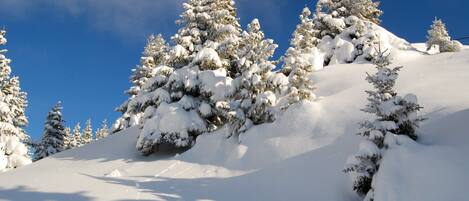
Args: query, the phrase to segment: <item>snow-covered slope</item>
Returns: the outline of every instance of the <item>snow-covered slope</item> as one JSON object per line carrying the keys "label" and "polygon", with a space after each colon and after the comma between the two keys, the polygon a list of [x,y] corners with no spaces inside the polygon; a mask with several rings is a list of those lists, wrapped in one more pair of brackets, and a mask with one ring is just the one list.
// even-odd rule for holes
{"label": "snow-covered slope", "polygon": [[[28,166],[0,175],[0,200],[199,200],[289,200],[344,201],[359,200],[352,191],[348,176],[341,171],[347,158],[356,152],[360,139],[357,135],[358,123],[369,116],[359,111],[366,103],[365,90],[371,88],[365,80],[365,72],[375,72],[371,64],[349,64],[330,66],[316,73],[313,78],[318,85],[317,95],[321,97],[318,101],[294,106],[278,119],[275,124],[265,124],[252,129],[242,137],[241,145],[225,138],[222,132],[201,136],[194,148],[180,155],[174,156],[162,153],[149,157],[140,157],[135,148],[137,129],[133,128],[82,148],[61,153]],[[456,201],[468,200],[465,189],[469,184],[469,163],[466,159],[469,152],[469,123],[469,93],[467,89],[469,82],[469,50],[456,53],[425,55],[415,50],[396,52],[394,64],[404,66],[396,89],[401,93],[415,93],[424,107],[423,115],[428,119],[421,128],[422,136],[419,143],[401,140],[387,152],[379,174],[376,192],[376,201],[439,201],[443,200]]]}

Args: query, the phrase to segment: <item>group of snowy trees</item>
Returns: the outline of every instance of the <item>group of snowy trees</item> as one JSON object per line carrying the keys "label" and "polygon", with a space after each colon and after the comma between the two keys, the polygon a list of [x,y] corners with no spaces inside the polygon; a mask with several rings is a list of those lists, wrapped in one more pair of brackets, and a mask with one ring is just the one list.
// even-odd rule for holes
{"label": "group of snowy trees", "polygon": [[[285,109],[290,105],[305,100],[314,100],[315,96],[313,92],[316,88],[310,76],[314,72],[330,64],[372,61],[377,53],[378,46],[387,49],[392,49],[392,42],[380,39],[380,33],[384,33],[379,25],[382,12],[378,9],[379,3],[371,0],[319,0],[314,14],[307,6],[300,15],[300,23],[294,32],[290,47],[282,60],[282,73],[272,71],[279,62],[271,60],[277,45],[270,39],[265,38],[258,20],[254,20],[247,26],[247,30],[243,31],[238,20],[234,0],[189,0],[184,6],[184,11],[177,22],[181,27],[169,43],[160,35],[149,37],[139,65],[134,69],[130,81],[133,85],[127,92],[129,99],[117,109],[122,115],[113,126],[112,133],[135,126],[142,128],[136,147],[144,154],[150,154],[161,144],[169,144],[178,147],[189,147],[193,145],[198,135],[227,127],[228,137],[237,136],[253,126],[275,120],[275,112],[278,108]],[[434,39],[432,43],[446,47],[441,40]],[[440,31],[432,31],[432,36],[445,35]]]}
{"label": "group of snowy trees", "polygon": [[35,148],[34,159],[38,160],[60,152],[82,146],[91,143],[92,141],[101,139],[107,137],[109,134],[109,130],[106,119],[103,122],[102,127],[97,130],[95,134],[96,139],[93,136],[93,131],[91,125],[91,120],[87,120],[86,125],[82,132],[81,128],[80,123],[76,124],[72,132],[71,128],[64,126],[65,122],[63,119],[62,112],[61,112],[63,108],[60,101],[52,109],[48,114],[46,119],[45,126],[42,138],[38,143],[35,143]]}
{"label": "group of snowy trees", "polygon": [[[11,60],[4,55],[8,51],[4,49],[0,49],[0,172],[26,165],[30,163],[29,148],[30,139],[23,128],[29,123],[25,115],[25,111],[27,104],[27,94],[21,91],[19,77],[11,77],[11,68],[10,66]],[[0,46],[3,47],[7,42],[6,37],[6,31],[0,29]]]}
{"label": "group of snowy trees", "polygon": [[[34,159],[38,160],[53,154],[89,143],[94,140],[90,121],[87,122],[86,128],[81,135],[79,124],[74,130],[72,135],[70,128],[65,128],[61,112],[62,108],[60,102],[49,112],[46,120],[43,137],[39,143],[32,143],[30,138],[26,133],[24,129],[28,123],[25,113],[27,105],[27,94],[21,91],[19,77],[11,77],[11,68],[10,66],[11,60],[4,55],[8,50],[0,49],[0,172],[6,171],[11,169],[30,164],[32,160],[30,155],[31,147],[34,147]],[[100,139],[106,137],[109,133],[109,129],[105,120],[102,126],[96,133],[96,139]],[[7,42],[6,35],[6,31],[0,29],[0,46],[4,46]]]}
{"label": "group of snowy trees", "polygon": [[278,98],[292,91],[288,86],[288,78],[280,73],[272,72],[276,64],[271,58],[277,46],[271,39],[265,38],[258,20],[253,20],[248,26],[247,31],[242,30],[238,20],[234,0],[191,0],[184,4],[184,11],[177,23],[182,26],[177,33],[173,36],[171,45],[164,41],[161,35],[150,37],[139,65],[131,77],[132,88],[128,90],[129,98],[118,110],[124,114],[117,120],[113,127],[113,133],[132,126],[139,126],[143,129],[138,139],[137,148],[144,154],[151,154],[160,144],[167,144],[179,147],[191,147],[199,135],[206,132],[213,132],[226,126],[228,137],[237,137],[251,127],[259,124],[275,121],[274,107],[278,102]]}
{"label": "group of snowy trees", "polygon": [[[360,134],[365,138],[358,153],[350,158],[345,169],[354,178],[354,189],[368,200],[373,200],[373,178],[377,172],[388,142],[396,135],[407,136],[414,140],[418,138],[417,127],[423,119],[416,114],[421,109],[414,95],[399,96],[393,89],[401,67],[390,68],[389,54],[379,48],[390,49],[392,44],[381,39],[379,33],[382,11],[378,9],[379,3],[371,0],[319,0],[314,13],[306,6],[300,16],[300,21],[291,39],[291,46],[281,61],[282,70],[278,72],[273,71],[280,62],[271,60],[277,47],[272,39],[266,38],[259,21],[255,18],[244,31],[239,22],[234,0],[189,0],[184,5],[184,11],[177,22],[181,27],[168,44],[161,34],[149,37],[139,64],[130,78],[132,86],[127,92],[129,99],[116,110],[123,114],[109,130],[106,120],[94,134],[89,119],[84,129],[78,123],[73,129],[66,127],[61,113],[62,107],[60,102],[48,113],[42,139],[37,143],[32,143],[23,128],[29,123],[24,113],[27,105],[26,93],[21,91],[18,77],[11,77],[10,59],[5,56],[6,50],[0,50],[0,172],[31,163],[28,146],[34,145],[34,159],[38,160],[56,153],[84,145],[130,127],[139,126],[141,130],[137,144],[138,150],[146,155],[154,152],[162,143],[178,147],[192,147],[199,135],[226,128],[227,137],[237,138],[253,126],[275,121],[277,113],[298,102],[315,99],[315,86],[310,75],[328,65],[366,61],[372,61],[379,72],[367,76],[367,80],[376,88],[372,91],[367,91],[369,103],[363,111],[375,115],[376,120],[362,122]],[[440,52],[458,52],[462,46],[459,42],[452,40],[441,20],[436,19],[428,32],[427,49],[437,46]],[[5,31],[0,31],[0,47],[6,44]]]}
{"label": "group of snowy trees", "polygon": [[[407,136],[414,140],[418,138],[417,129],[419,124],[423,119],[416,114],[421,108],[417,103],[417,97],[411,94],[404,97],[399,96],[393,89],[401,67],[392,68],[388,67],[391,63],[388,50],[383,52],[382,48],[392,51],[389,41],[381,41],[379,33],[379,16],[383,13],[378,9],[379,3],[368,0],[320,0],[317,4],[316,13],[313,15],[309,8],[305,7],[300,17],[301,21],[294,32],[290,47],[285,55],[282,72],[288,75],[291,88],[296,89],[299,96],[308,99],[315,98],[309,94],[314,88],[311,78],[307,75],[327,65],[341,63],[349,63],[357,61],[372,61],[376,66],[378,73],[367,76],[367,81],[374,86],[375,90],[366,92],[369,96],[369,103],[363,111],[376,115],[376,120],[362,122],[360,134],[366,139],[361,143],[359,153],[350,157],[344,171],[351,175],[354,183],[353,188],[359,194],[365,196],[365,200],[373,200],[373,178],[378,170],[383,154],[394,135],[402,135]],[[448,50],[456,43],[452,42],[440,22],[433,26],[433,31],[429,32],[431,40],[430,46],[435,44]]]}
{"label": "group of snowy trees", "polygon": [[[344,170],[353,177],[353,189],[367,200],[373,200],[373,179],[378,171],[385,152],[395,136],[405,136],[417,141],[419,123],[424,119],[416,114],[423,108],[417,103],[417,97],[411,94],[401,97],[394,89],[401,67],[391,68],[389,53],[393,47],[392,41],[382,39],[380,34],[385,32],[379,27],[381,12],[378,8],[379,3],[371,0],[319,0],[314,14],[307,6],[301,13],[300,20],[291,40],[291,46],[281,61],[282,69],[279,73],[273,70],[279,63],[271,59],[277,47],[272,39],[265,38],[259,21],[255,18],[244,32],[238,21],[234,0],[189,0],[184,6],[184,11],[178,23],[181,27],[168,44],[161,35],[149,37],[140,62],[130,79],[132,86],[127,92],[129,99],[117,109],[122,115],[113,126],[112,133],[135,126],[141,129],[136,148],[145,155],[155,152],[160,145],[167,144],[177,147],[192,147],[199,135],[216,131],[226,127],[227,137],[238,137],[253,126],[274,121],[277,113],[298,102],[315,99],[315,86],[311,78],[311,74],[327,65],[368,61],[376,64],[377,72],[367,76],[367,81],[374,86],[374,90],[367,91],[369,103],[363,111],[375,115],[375,120],[361,123],[360,135],[364,137],[358,153],[350,157]],[[429,33],[428,48],[438,44],[441,52],[460,50],[460,43],[451,40],[441,20],[436,20]]]}
{"label": "group of snowy trees", "polygon": [[282,71],[287,75],[294,74],[294,78],[300,80],[307,80],[303,74],[321,69],[325,66],[334,64],[358,62],[363,61],[371,61],[373,57],[374,51],[377,45],[380,44],[386,47],[390,47],[387,41],[380,40],[379,31],[379,18],[382,13],[378,8],[379,3],[368,0],[321,0],[317,3],[314,15],[309,8],[305,7],[300,17],[301,22],[297,27],[294,33],[291,42],[291,46],[288,50],[285,56]]}

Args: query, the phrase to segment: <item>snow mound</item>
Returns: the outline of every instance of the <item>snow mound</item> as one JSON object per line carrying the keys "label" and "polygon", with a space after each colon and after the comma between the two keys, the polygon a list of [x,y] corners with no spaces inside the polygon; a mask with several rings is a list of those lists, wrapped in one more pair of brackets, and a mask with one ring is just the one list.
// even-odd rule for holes
{"label": "snow mound", "polygon": [[222,66],[223,65],[221,60],[218,54],[214,49],[210,48],[203,48],[195,57],[193,63],[197,64],[201,63],[206,62],[210,65],[213,65],[214,68],[218,68]]}
{"label": "snow mound", "polygon": [[[317,95],[322,97],[314,102],[307,102],[295,105],[281,115],[274,124],[265,124],[254,127],[240,137],[240,142],[233,139],[227,140],[223,129],[215,133],[200,136],[194,148],[179,155],[160,152],[149,157],[142,157],[135,148],[136,139],[141,130],[132,128],[89,145],[55,155],[32,164],[0,175],[0,200],[100,200],[279,200],[356,201],[361,200],[352,190],[349,178],[342,170],[349,156],[358,150],[360,139],[356,134],[359,122],[369,117],[359,110],[367,103],[365,91],[372,87],[364,80],[366,72],[375,72],[371,64],[343,64],[331,66],[313,74],[312,78],[318,85]],[[415,93],[424,108],[422,115],[430,120],[422,124],[420,141],[416,143],[398,136],[385,139],[390,148],[386,154],[376,181],[376,201],[421,201],[466,200],[467,194],[469,162],[465,159],[469,153],[469,138],[467,134],[469,114],[469,93],[465,93],[469,76],[469,50],[435,55],[425,55],[416,50],[396,51],[395,64],[404,66],[396,87],[401,94]],[[175,108],[193,106],[183,104],[174,108],[168,105],[169,112],[175,112]],[[186,123],[167,121],[169,126]]]}
{"label": "snow mound", "polygon": [[105,175],[106,177],[113,178],[121,177],[122,175],[120,171],[116,169],[111,172]]}
{"label": "snow mound", "polygon": [[150,140],[158,141],[159,140],[170,140],[175,135],[179,135],[180,137],[176,143],[176,145],[181,146],[187,146],[190,141],[190,137],[188,132],[194,131],[205,130],[205,124],[200,117],[194,110],[186,111],[181,104],[177,103],[170,104],[162,103],[156,110],[154,117],[146,121],[145,125],[143,126],[142,135],[137,143],[137,148],[142,146],[139,144],[145,143]]}

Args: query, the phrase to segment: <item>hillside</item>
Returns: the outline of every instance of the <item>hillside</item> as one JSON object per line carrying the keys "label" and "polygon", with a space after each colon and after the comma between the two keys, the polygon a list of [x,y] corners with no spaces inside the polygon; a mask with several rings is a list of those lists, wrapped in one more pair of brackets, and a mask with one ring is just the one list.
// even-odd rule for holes
{"label": "hillside", "polygon": [[[157,154],[150,157],[143,157],[135,150],[135,143],[138,133],[135,127],[84,147],[61,153],[28,166],[0,175],[0,200],[103,200],[283,200],[348,201],[354,197],[348,176],[341,171],[348,156],[356,152],[360,139],[357,135],[358,123],[369,116],[360,111],[366,103],[365,90],[371,87],[364,79],[366,72],[375,72],[371,64],[344,64],[329,66],[313,75],[313,79],[318,85],[319,100],[294,106],[287,111],[273,124],[266,124],[255,127],[242,136],[242,144],[225,139],[222,131],[201,136],[193,149],[176,156],[166,153]],[[376,192],[376,201],[439,201],[443,200],[456,201],[467,200],[465,189],[469,184],[469,162],[464,160],[469,152],[468,144],[469,94],[466,89],[469,82],[469,50],[453,53],[426,55],[416,50],[396,51],[394,65],[404,65],[396,88],[401,94],[414,93],[419,97],[419,102],[424,108],[422,115],[427,119],[421,127],[422,135],[418,143],[399,139],[396,146],[391,147],[381,167]]]}

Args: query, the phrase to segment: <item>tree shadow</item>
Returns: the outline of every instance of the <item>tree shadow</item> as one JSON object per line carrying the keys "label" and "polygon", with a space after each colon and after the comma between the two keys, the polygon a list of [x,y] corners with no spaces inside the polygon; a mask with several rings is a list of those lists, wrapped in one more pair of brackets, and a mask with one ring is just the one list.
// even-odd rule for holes
{"label": "tree shadow", "polygon": [[134,127],[100,140],[99,142],[95,142],[84,146],[59,153],[50,157],[51,159],[75,161],[88,161],[107,162],[119,160],[127,162],[146,162],[170,158],[175,156],[177,152],[163,151],[147,157],[138,152],[135,147],[137,139],[139,133],[137,128]]}
{"label": "tree shadow", "polygon": [[[143,193],[150,193],[164,200],[243,200],[247,201],[252,200],[303,200],[307,198],[311,200],[360,200],[353,192],[347,175],[342,172],[342,168],[350,152],[353,153],[352,146],[348,146],[354,135],[344,135],[334,143],[310,152],[282,161],[272,164],[268,167],[239,176],[232,177],[184,178],[157,177],[153,176],[121,178],[98,177],[89,175],[86,176],[99,180],[118,185],[123,185],[134,188]],[[320,189],[325,189],[322,193]]]}
{"label": "tree shadow", "polygon": [[93,198],[85,195],[84,196],[85,192],[66,193],[52,192],[39,192],[24,186],[19,186],[12,189],[8,189],[0,188],[0,200],[11,201],[28,201],[32,200],[39,201],[89,201],[93,200]]}
{"label": "tree shadow", "polygon": [[468,136],[469,128],[468,120],[469,118],[469,109],[459,111],[443,116],[437,116],[437,118],[429,119],[422,125],[421,132],[423,133],[422,138],[420,142],[427,145],[435,145],[433,144],[442,145],[460,145],[460,147],[464,147],[469,140],[469,134]]}

